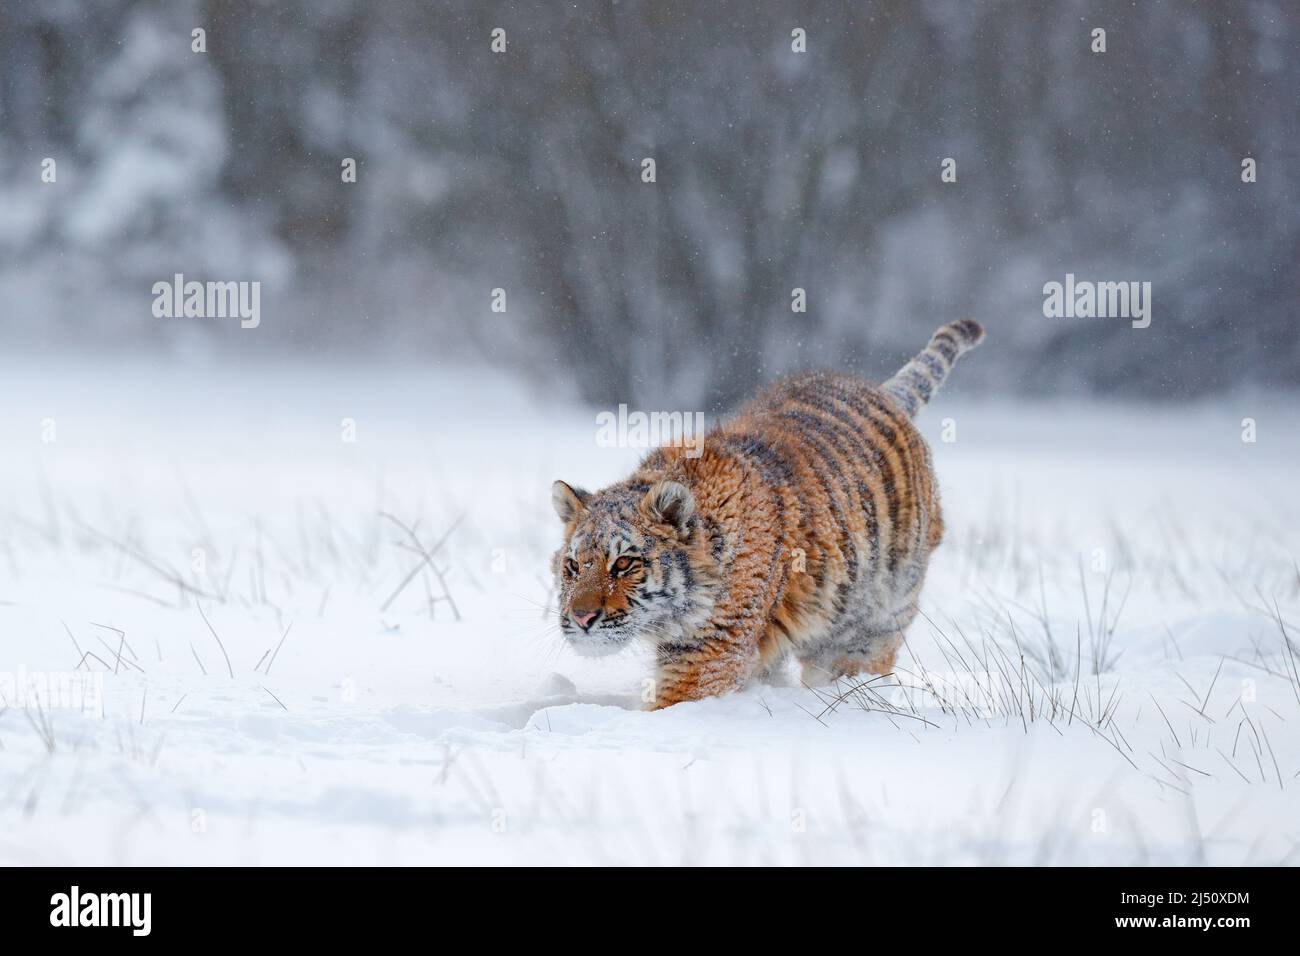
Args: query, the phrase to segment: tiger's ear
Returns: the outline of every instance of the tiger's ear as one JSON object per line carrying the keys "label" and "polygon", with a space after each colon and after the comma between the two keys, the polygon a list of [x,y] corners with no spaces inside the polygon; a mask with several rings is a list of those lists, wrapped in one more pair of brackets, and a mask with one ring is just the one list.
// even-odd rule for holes
{"label": "tiger's ear", "polygon": [[691,491],[683,484],[670,480],[662,480],[655,483],[648,491],[642,501],[641,507],[645,514],[654,521],[670,525],[680,532],[687,530],[688,525],[695,512],[695,500]]}
{"label": "tiger's ear", "polygon": [[582,489],[575,489],[562,480],[556,480],[552,486],[552,503],[557,514],[566,524],[579,514],[591,497],[590,493]]}

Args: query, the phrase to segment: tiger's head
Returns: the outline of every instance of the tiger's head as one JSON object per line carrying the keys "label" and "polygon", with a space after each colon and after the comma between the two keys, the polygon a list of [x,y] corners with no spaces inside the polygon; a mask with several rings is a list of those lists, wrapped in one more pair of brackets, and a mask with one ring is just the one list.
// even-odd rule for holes
{"label": "tiger's head", "polygon": [[685,630],[703,621],[712,603],[713,582],[717,580],[714,551],[690,490],[678,481],[660,480],[651,485],[630,481],[593,494],[556,480],[552,487],[552,502],[565,527],[565,541],[553,558],[561,630],[569,644],[582,654],[599,655],[620,649],[635,637],[657,642],[679,639]]}

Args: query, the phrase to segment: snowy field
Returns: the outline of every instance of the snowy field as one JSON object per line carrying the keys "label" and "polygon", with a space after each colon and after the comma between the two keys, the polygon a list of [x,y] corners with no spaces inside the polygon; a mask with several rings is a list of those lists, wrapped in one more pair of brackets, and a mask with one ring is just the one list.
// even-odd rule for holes
{"label": "snowy field", "polygon": [[[920,419],[935,454],[949,525],[894,678],[820,689],[769,685],[652,714],[638,709],[645,656],[584,660],[564,648],[551,617],[547,558],[559,541],[548,485],[557,476],[593,488],[623,475],[641,452],[596,447],[594,411],[550,401],[497,375],[402,369],[373,374],[268,368],[39,367],[9,363],[0,372],[0,863],[14,864],[823,863],[1276,864],[1300,861],[1300,500],[1300,406],[1249,400],[1161,410],[936,402]],[[1242,442],[1244,417],[1255,418],[1258,441]],[[940,442],[945,417],[954,419],[956,442]]]}

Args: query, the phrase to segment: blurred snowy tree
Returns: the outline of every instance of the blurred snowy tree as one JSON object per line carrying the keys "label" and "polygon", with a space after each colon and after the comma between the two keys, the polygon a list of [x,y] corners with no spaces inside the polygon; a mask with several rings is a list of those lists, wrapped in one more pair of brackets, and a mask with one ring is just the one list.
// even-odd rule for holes
{"label": "blurred snowy tree", "polygon": [[[993,344],[956,384],[1002,391],[1081,391],[1175,397],[1246,383],[1300,385],[1300,213],[1294,171],[1300,167],[1300,9],[1285,0],[1227,0],[1217,4],[928,0],[829,2],[629,0],[556,6],[483,0],[110,1],[92,4],[12,0],[0,6],[0,288],[7,341],[44,331],[151,341],[223,332],[160,327],[148,317],[147,282],[174,272],[268,279],[272,288],[259,341],[300,348],[430,352],[471,345],[549,376],[595,401],[698,407],[732,403],[761,378],[804,365],[833,364],[875,374],[890,370],[940,322],[971,314],[986,322]],[[1065,276],[1154,283],[1152,327],[1133,331],[1125,321],[1045,319],[1041,286]],[[39,161],[58,158],[58,186],[40,183]],[[490,311],[494,288],[509,289],[509,311]],[[356,183],[339,177],[343,157],[357,157]],[[190,51],[193,28],[206,29],[207,53]],[[1091,51],[1092,28],[1106,29],[1106,53]],[[1258,162],[1256,182],[1241,181],[1243,158]],[[791,311],[793,289],[805,289],[806,312]],[[956,182],[940,179],[943,159],[955,160]],[[491,31],[501,28],[508,42],[494,53]],[[654,159],[654,183],[641,178],[644,159]]]}

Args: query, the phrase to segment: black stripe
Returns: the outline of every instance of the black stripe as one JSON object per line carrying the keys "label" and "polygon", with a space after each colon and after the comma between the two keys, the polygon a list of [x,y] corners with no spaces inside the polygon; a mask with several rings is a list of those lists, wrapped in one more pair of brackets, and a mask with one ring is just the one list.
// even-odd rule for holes
{"label": "black stripe", "polygon": [[946,380],[950,367],[946,366],[934,352],[926,351],[917,356],[916,362],[925,367],[935,379],[935,384],[940,385]]}
{"label": "black stripe", "polygon": [[915,397],[919,398],[922,404],[927,403],[933,394],[933,386],[932,382],[919,372],[913,369],[910,375],[910,387]]}
{"label": "black stripe", "polygon": [[721,528],[714,518],[706,515],[703,522],[705,530],[710,542],[710,552],[713,559],[720,563],[725,551],[726,540]]}
{"label": "black stripe", "polygon": [[[897,566],[897,546],[899,516],[898,477],[889,458],[878,442],[882,440],[885,448],[897,446],[898,431],[904,426],[904,420],[897,418],[897,413],[877,391],[869,387],[862,386],[852,390],[843,382],[827,382],[827,387],[836,399],[860,415],[864,422],[869,424],[876,430],[869,443],[877,472],[881,477],[889,515],[891,539],[887,551],[887,568],[891,574]],[[904,480],[910,483],[911,477],[906,457],[900,454],[899,461],[904,474]],[[879,540],[879,531],[877,523],[877,540]]]}
{"label": "black stripe", "polygon": [[[887,565],[892,574],[897,566],[900,539],[899,526],[899,512],[900,502],[898,476],[894,474],[888,458],[882,454],[882,459],[889,471],[888,502],[890,518],[891,537]],[[899,465],[906,488],[913,487],[913,478],[909,458],[900,448],[899,433],[902,429],[902,423],[897,430],[874,416],[869,416],[869,420],[880,430],[881,436],[889,447],[895,449],[898,455]],[[883,416],[888,417],[891,413],[884,401],[873,394],[869,394],[867,401]]]}
{"label": "black stripe", "polygon": [[[910,524],[907,537],[914,543],[909,547],[910,554],[914,555],[920,552],[921,531],[920,522],[920,488],[922,471],[930,471],[928,464],[923,461],[918,464],[914,459],[916,444],[912,441],[913,437],[919,438],[910,422],[901,426],[892,445],[897,451],[909,494],[909,516]],[[897,565],[897,557],[902,554],[904,542],[895,525],[892,545],[898,554],[891,554],[891,570]]]}
{"label": "black stripe", "polygon": [[[784,538],[785,502],[782,489],[795,487],[794,474],[789,464],[783,459],[767,444],[753,435],[731,434],[722,436],[715,444],[717,448],[744,462],[749,462],[773,497],[777,513],[774,522],[776,532]],[[782,570],[775,591],[778,600],[784,593],[789,571],[782,561],[781,547],[773,548],[768,574],[768,580],[774,580],[778,567]]]}
{"label": "black stripe", "polygon": [[939,354],[951,365],[955,360],[959,354],[959,350],[958,346],[950,337],[941,339],[937,335],[928,348]]}
{"label": "black stripe", "polygon": [[[832,512],[840,531],[839,549],[847,564],[848,581],[840,584],[837,601],[841,603],[847,594],[848,586],[858,581],[859,558],[850,523],[844,505],[851,505],[854,497],[849,479],[839,461],[827,447],[822,438],[838,444],[828,431],[823,421],[814,415],[786,408],[778,412],[778,416],[803,425],[807,430],[798,436],[799,440],[816,453],[828,470],[837,475],[843,494],[844,504],[840,502],[823,473],[813,468],[816,478],[826,495]],[[841,450],[841,454],[846,464],[853,459]]]}
{"label": "black stripe", "polygon": [[[783,410],[782,415],[805,425],[810,418],[815,422],[809,426],[825,436],[849,468],[854,469],[872,451],[864,440],[860,421],[845,418],[846,411],[833,405],[819,408],[805,401],[798,395],[792,395],[793,400],[813,410],[807,413],[796,410]],[[856,483],[858,505],[865,518],[867,539],[871,548],[868,558],[869,572],[873,577],[878,566],[879,543],[874,496],[867,484],[854,474],[841,474],[847,500],[852,502],[854,498],[852,487]],[[856,559],[851,577],[855,584],[859,577]],[[837,462],[834,467],[843,472]]]}
{"label": "black stripe", "polygon": [[793,636],[787,627],[774,617],[771,622],[791,643],[795,643]]}
{"label": "black stripe", "polygon": [[684,589],[688,592],[694,585],[694,575],[687,556],[685,552],[679,549],[676,549],[669,553],[673,556],[674,563],[683,575]]}

